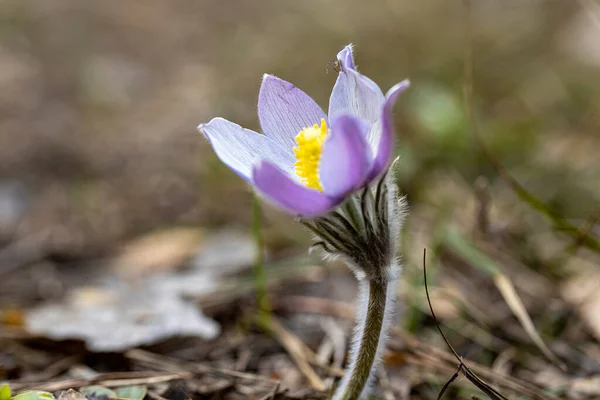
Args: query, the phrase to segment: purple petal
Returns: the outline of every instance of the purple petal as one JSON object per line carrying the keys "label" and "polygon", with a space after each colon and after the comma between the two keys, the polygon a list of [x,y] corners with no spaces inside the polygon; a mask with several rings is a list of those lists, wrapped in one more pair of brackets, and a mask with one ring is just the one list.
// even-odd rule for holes
{"label": "purple petal", "polygon": [[347,69],[351,69],[355,70],[356,69],[353,57],[353,45],[349,44],[342,49],[337,55],[337,59],[340,65],[340,68],[343,72]]}
{"label": "purple petal", "polygon": [[267,160],[275,164],[288,173],[293,173],[294,170],[293,165],[295,161],[293,156],[279,147],[275,142],[266,136],[240,126],[222,118],[214,118],[209,123],[199,125],[197,129],[206,136],[220,160],[233,170],[245,180],[251,183],[252,170],[252,166],[260,160]]}
{"label": "purple petal", "polygon": [[[330,118],[343,114],[353,115],[361,119],[369,124],[376,122],[381,116],[381,110],[385,100],[382,92],[375,82],[353,69],[347,68],[341,70],[330,96],[329,113]],[[341,63],[345,62],[338,58]]]}
{"label": "purple petal", "polygon": [[313,99],[292,84],[274,76],[265,74],[259,94],[258,109],[258,116],[264,134],[280,145],[284,149],[288,149],[291,155],[296,145],[295,138],[303,128],[319,124],[322,118],[327,119],[326,115]]}
{"label": "purple petal", "polygon": [[328,196],[341,197],[362,186],[372,166],[372,156],[370,147],[366,140],[368,125],[353,116],[343,115],[332,121],[330,136],[325,141],[319,167],[319,176],[324,191]]}
{"label": "purple petal", "polygon": [[339,199],[328,196],[316,190],[311,189],[296,182],[290,177],[270,162],[262,161],[254,167],[253,174],[254,185],[263,196],[269,201],[278,207],[292,214],[310,218],[321,215],[325,213],[339,205],[343,199]]}
{"label": "purple petal", "polygon": [[393,117],[393,107],[399,94],[403,92],[410,84],[408,80],[404,80],[394,86],[387,92],[381,120],[380,138],[375,144],[376,151],[372,169],[369,175],[369,180],[375,179],[388,168],[392,160],[394,152],[394,145],[395,133]]}

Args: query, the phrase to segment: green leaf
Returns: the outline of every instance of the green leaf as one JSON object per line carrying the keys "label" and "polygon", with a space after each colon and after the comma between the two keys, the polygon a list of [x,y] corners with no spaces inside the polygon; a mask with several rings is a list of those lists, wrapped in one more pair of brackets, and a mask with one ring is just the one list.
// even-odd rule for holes
{"label": "green leaf", "polygon": [[92,385],[90,386],[82,387],[79,391],[85,395],[88,396],[93,396],[91,395],[100,396],[105,396],[115,398],[117,397],[116,393],[112,390],[102,386],[96,385]]}
{"label": "green leaf", "polygon": [[48,392],[42,391],[27,391],[22,393],[21,393],[13,397],[12,400],[55,400],[55,398],[53,394]]}
{"label": "green leaf", "polygon": [[0,400],[10,400],[11,396],[11,392],[10,387],[6,384],[0,386]]}
{"label": "green leaf", "polygon": [[124,386],[126,387],[121,387],[116,390],[117,397],[122,398],[134,400],[142,400],[146,396],[147,392],[147,386]]}

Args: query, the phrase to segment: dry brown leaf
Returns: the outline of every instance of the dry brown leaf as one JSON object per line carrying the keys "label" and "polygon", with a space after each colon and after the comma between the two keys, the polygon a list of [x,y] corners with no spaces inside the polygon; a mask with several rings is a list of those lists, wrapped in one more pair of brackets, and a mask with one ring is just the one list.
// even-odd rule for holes
{"label": "dry brown leaf", "polygon": [[125,245],[112,262],[112,266],[119,275],[125,278],[134,279],[151,273],[164,272],[180,267],[196,253],[203,241],[203,231],[199,229],[179,227],[150,233],[134,240]]}

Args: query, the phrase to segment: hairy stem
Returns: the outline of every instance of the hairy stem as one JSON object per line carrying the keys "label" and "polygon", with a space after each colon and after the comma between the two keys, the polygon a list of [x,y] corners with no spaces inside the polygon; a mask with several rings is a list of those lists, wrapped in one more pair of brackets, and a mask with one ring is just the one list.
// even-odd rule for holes
{"label": "hairy stem", "polygon": [[361,291],[357,311],[357,327],[350,352],[351,356],[349,366],[345,376],[333,397],[334,400],[355,400],[359,398],[368,384],[372,375],[376,372],[376,367],[386,334],[382,331],[387,327],[386,319],[391,313],[386,311],[386,305],[393,302],[395,296],[388,290],[388,286],[396,283],[384,280],[359,280],[359,287]]}

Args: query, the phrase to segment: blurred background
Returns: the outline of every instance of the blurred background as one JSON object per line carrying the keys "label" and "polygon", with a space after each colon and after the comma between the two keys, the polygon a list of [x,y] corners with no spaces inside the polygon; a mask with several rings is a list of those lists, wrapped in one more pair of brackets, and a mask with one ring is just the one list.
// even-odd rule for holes
{"label": "blurred background", "polygon": [[[411,206],[403,237],[405,267],[397,329],[444,350],[424,300],[422,273],[423,248],[428,248],[432,295],[440,317],[460,354],[505,375],[521,379],[548,396],[600,396],[600,267],[600,229],[594,225],[600,214],[600,5],[593,0],[474,1],[469,10],[461,0],[329,1],[157,0],[133,1],[5,0],[0,3],[0,291],[0,311],[7,341],[26,332],[61,340],[88,337],[77,331],[55,332],[65,317],[65,302],[105,305],[107,286],[142,292],[140,279],[192,273],[188,269],[237,265],[227,277],[201,275],[192,291],[210,322],[203,334],[217,341],[238,318],[237,289],[250,286],[255,253],[251,229],[253,197],[247,185],[219,161],[195,126],[217,115],[259,131],[255,105],[263,73],[272,73],[299,86],[325,109],[337,73],[326,66],[347,43],[354,43],[358,69],[386,89],[408,77],[413,85],[397,102],[398,183]],[[267,277],[279,283],[269,290],[274,309],[309,347],[317,348],[324,328],[293,316],[301,298],[330,297],[351,307],[354,291],[352,277],[340,266],[326,266],[306,254],[311,236],[289,217],[263,204],[261,233],[265,244]],[[434,397],[451,372],[389,356],[391,392]],[[0,376],[17,378],[44,366],[23,364],[17,351],[5,350]],[[474,131],[463,96],[468,49],[472,49],[471,110],[477,123]],[[283,367],[251,362],[245,370],[268,375]],[[306,387],[305,376],[281,374],[290,387]],[[193,291],[213,278],[217,282],[199,294]],[[278,279],[281,275],[296,282],[291,289]],[[196,352],[197,361],[220,358]],[[293,370],[293,362],[282,356],[282,364]],[[73,291],[85,286],[86,290],[73,300]],[[252,300],[252,290],[238,292]],[[406,369],[428,372],[411,375]],[[469,392],[467,380],[458,384]],[[261,352],[255,360],[270,359]]]}

